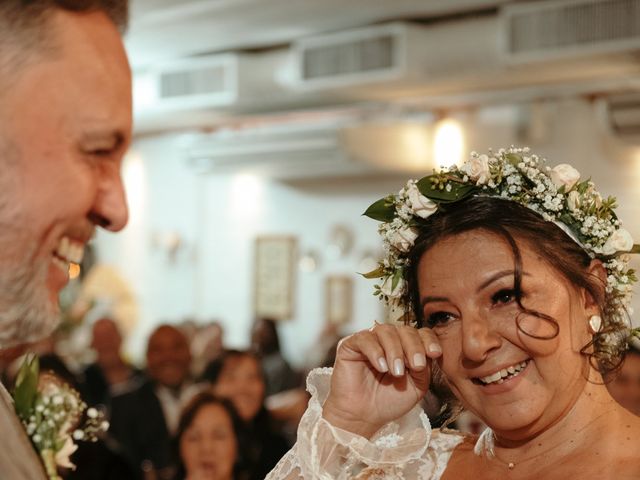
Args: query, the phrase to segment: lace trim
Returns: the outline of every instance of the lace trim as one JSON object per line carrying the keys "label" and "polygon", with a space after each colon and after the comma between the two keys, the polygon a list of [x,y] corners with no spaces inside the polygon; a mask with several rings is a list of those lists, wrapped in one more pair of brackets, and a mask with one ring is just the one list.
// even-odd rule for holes
{"label": "lace trim", "polygon": [[322,405],[329,393],[332,368],[314,369],[308,376],[307,389],[312,396],[307,409],[299,425],[297,443],[285,456],[268,476],[267,480],[297,480],[301,479],[344,480],[350,479],[367,480],[387,479],[408,480],[438,480],[444,471],[454,449],[464,438],[461,434],[432,431],[428,418],[418,405],[406,415],[380,429],[370,440],[333,426],[322,417]]}

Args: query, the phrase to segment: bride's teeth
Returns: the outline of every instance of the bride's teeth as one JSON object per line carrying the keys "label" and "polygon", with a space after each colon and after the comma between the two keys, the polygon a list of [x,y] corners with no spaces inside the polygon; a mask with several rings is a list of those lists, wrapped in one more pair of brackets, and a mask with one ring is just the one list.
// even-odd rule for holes
{"label": "bride's teeth", "polygon": [[480,377],[480,380],[485,384],[495,383],[499,384],[503,383],[506,378],[510,376],[513,377],[517,376],[526,366],[528,361],[524,361],[520,363],[510,366],[495,373],[491,375],[484,377]]}

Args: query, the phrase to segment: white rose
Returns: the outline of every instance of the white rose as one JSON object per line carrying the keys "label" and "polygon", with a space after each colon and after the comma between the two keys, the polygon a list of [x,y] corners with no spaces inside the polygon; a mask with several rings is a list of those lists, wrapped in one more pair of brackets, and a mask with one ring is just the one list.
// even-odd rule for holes
{"label": "white rose", "polygon": [[404,279],[400,278],[397,283],[395,288],[392,289],[393,281],[393,276],[388,276],[383,282],[380,288],[382,293],[387,296],[392,298],[396,297],[401,297],[404,292],[405,283]]}
{"label": "white rose", "polygon": [[70,456],[77,450],[78,446],[75,444],[68,435],[64,444],[60,450],[55,454],[55,461],[57,465],[61,467],[75,470],[75,466],[70,460]]}
{"label": "white rose", "polygon": [[407,227],[394,231],[390,239],[390,243],[397,249],[402,252],[408,252],[413,245],[418,235],[414,229]]}
{"label": "white rose", "polygon": [[572,190],[569,194],[567,198],[567,203],[568,207],[571,212],[575,212],[578,211],[581,205],[581,201],[579,192],[575,190]]}
{"label": "white rose", "polygon": [[628,231],[622,228],[620,228],[613,233],[607,240],[602,248],[602,253],[606,255],[612,255],[617,252],[630,251],[633,247],[633,239]]}
{"label": "white rose", "polygon": [[580,178],[580,174],[575,168],[570,165],[566,164],[560,164],[553,168],[550,172],[550,176],[553,182],[556,186],[558,188],[565,186],[565,190],[566,192],[570,191]]}
{"label": "white rose", "polygon": [[430,200],[428,198],[421,194],[417,186],[413,182],[407,186],[406,192],[408,197],[410,207],[414,214],[422,218],[426,218],[436,212],[437,208],[437,204]]}
{"label": "white rose", "polygon": [[490,178],[489,160],[487,155],[485,154],[479,156],[470,158],[460,169],[479,185],[485,184]]}

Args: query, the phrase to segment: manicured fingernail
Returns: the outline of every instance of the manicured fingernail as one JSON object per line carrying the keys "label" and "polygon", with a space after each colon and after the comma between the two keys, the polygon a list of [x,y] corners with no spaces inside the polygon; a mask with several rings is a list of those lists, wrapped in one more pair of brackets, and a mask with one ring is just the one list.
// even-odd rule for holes
{"label": "manicured fingernail", "polygon": [[439,344],[435,343],[431,343],[428,348],[429,352],[434,353],[442,353],[442,350]]}
{"label": "manicured fingernail", "polygon": [[414,367],[422,367],[426,366],[426,359],[424,355],[419,353],[415,353],[417,354],[414,354],[413,361]]}
{"label": "manicured fingernail", "polygon": [[388,365],[384,357],[380,357],[378,361],[380,368],[381,371],[386,372],[389,370]]}
{"label": "manicured fingernail", "polygon": [[394,362],[394,374],[397,376],[402,376],[404,373],[404,362],[400,359],[395,359]]}

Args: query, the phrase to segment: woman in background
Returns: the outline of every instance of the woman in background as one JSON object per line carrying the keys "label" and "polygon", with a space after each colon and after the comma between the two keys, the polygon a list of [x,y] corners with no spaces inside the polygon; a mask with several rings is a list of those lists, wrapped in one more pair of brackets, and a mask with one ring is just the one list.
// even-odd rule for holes
{"label": "woman in background", "polygon": [[249,472],[249,480],[263,480],[267,474],[287,451],[290,446],[264,405],[266,385],[259,361],[256,355],[248,351],[228,350],[206,368],[203,379],[211,383],[215,394],[232,402],[241,420],[241,427],[239,431],[239,438],[242,449],[240,459],[243,470]]}
{"label": "woman in background", "polygon": [[241,480],[245,478],[239,470],[238,465],[238,445],[237,430],[239,426],[239,418],[232,405],[228,401],[218,398],[209,392],[202,392],[194,397],[187,405],[181,415],[175,441],[180,462],[176,480]]}

